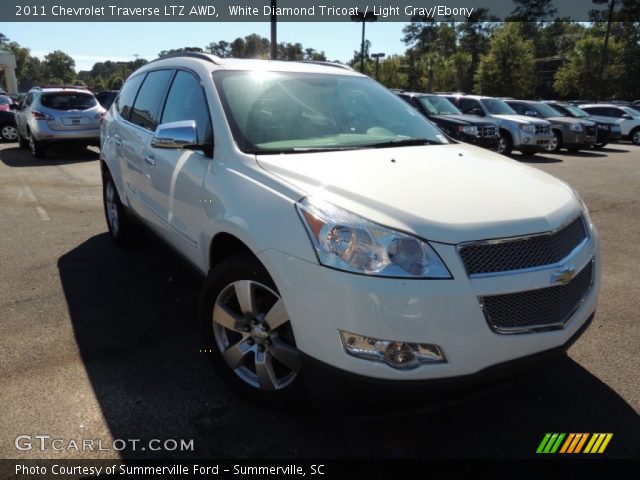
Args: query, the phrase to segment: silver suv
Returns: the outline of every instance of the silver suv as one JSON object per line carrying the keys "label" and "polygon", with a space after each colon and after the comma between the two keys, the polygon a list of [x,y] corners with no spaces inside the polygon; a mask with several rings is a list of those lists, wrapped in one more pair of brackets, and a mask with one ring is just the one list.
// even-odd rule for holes
{"label": "silver suv", "polygon": [[482,96],[462,95],[444,95],[456,105],[466,115],[474,115],[495,121],[499,125],[500,141],[497,152],[509,155],[515,149],[526,155],[532,155],[546,149],[553,137],[550,122],[517,114],[510,106],[500,99]]}
{"label": "silver suv", "polygon": [[21,148],[30,148],[33,157],[42,158],[46,153],[47,147],[52,144],[67,143],[98,146],[100,139],[100,123],[105,110],[97,101],[93,94],[84,88],[76,86],[45,86],[32,88],[28,93],[18,111],[16,117],[19,144]]}

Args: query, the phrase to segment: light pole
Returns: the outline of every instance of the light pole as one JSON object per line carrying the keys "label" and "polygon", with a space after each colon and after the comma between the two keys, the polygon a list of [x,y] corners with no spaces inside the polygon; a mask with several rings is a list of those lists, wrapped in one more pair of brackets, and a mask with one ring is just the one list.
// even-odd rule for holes
{"label": "light pole", "polygon": [[376,80],[379,80],[379,59],[385,57],[385,53],[375,53],[371,54],[371,57],[375,58],[376,63],[375,72],[375,76]]}
{"label": "light pole", "polygon": [[271,0],[271,8],[270,25],[271,29],[270,31],[271,37],[270,50],[270,54],[271,60],[276,60],[277,58],[278,45],[277,44],[277,18],[276,14],[277,2],[276,0]]}
{"label": "light pole", "polygon": [[361,73],[364,73],[364,60],[365,38],[365,23],[377,21],[378,16],[372,13],[374,12],[367,12],[366,15],[362,12],[357,11],[359,12],[355,15],[351,15],[351,20],[355,22],[362,22],[362,33],[361,48],[360,69]]}
{"label": "light pole", "polygon": [[607,50],[610,33],[611,26],[615,4],[615,0],[592,0],[592,3],[598,5],[608,4],[609,8],[606,32],[601,54],[598,76],[597,96],[596,100],[601,100],[603,87],[603,75],[604,67],[606,60]]}

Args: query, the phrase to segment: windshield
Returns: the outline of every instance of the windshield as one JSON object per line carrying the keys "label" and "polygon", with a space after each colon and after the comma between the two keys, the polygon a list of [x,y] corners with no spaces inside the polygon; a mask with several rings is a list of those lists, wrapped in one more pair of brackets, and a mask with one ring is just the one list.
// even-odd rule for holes
{"label": "windshield", "polygon": [[547,104],[537,102],[539,103],[530,104],[526,105],[533,110],[536,110],[541,116],[545,118],[550,117],[561,117],[565,115],[555,109]]}
{"label": "windshield", "polygon": [[498,99],[481,99],[482,103],[492,115],[518,115],[506,102]]}
{"label": "windshield", "polygon": [[435,115],[461,115],[461,112],[447,99],[443,97],[435,96],[420,96],[419,100],[426,110]]}
{"label": "windshield", "polygon": [[569,112],[570,112],[571,116],[578,118],[585,118],[590,116],[590,114],[583,110],[577,107],[569,105],[564,105],[563,108]]}
{"label": "windshield", "polygon": [[640,117],[640,110],[630,107],[622,107],[623,110],[634,117]]}
{"label": "windshield", "polygon": [[420,141],[426,144],[433,143],[444,144],[448,143],[442,133],[412,107],[376,82],[368,78],[345,75],[261,71],[215,71],[213,77],[238,147],[246,153],[291,153],[315,150],[327,150],[390,146]]}
{"label": "windshield", "polygon": [[43,94],[41,101],[42,105],[46,107],[58,110],[87,110],[97,105],[97,101],[93,95],[88,93],[72,92],[58,92],[54,93]]}

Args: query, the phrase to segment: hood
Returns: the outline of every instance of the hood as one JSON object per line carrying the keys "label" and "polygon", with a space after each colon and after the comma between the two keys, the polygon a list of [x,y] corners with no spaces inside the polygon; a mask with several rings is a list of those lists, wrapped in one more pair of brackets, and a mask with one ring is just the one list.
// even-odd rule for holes
{"label": "hood", "polygon": [[276,176],[303,191],[305,195],[316,196],[377,223],[416,235],[432,241],[454,244],[466,241],[505,237],[550,231],[562,225],[579,211],[580,207],[569,186],[546,173],[475,146],[453,144],[449,145],[368,149],[347,151],[257,156],[259,165]]}
{"label": "hood", "polygon": [[596,124],[589,119],[582,119],[570,117],[560,116],[558,117],[546,117],[546,121],[547,120],[555,124],[560,124],[569,125],[578,123],[584,125],[589,126],[593,126]]}
{"label": "hood", "polygon": [[518,124],[523,124],[546,125],[550,124],[546,120],[540,119],[533,117],[521,115],[492,115],[493,118],[500,120],[512,121]]}
{"label": "hood", "polygon": [[495,126],[495,122],[487,120],[485,120],[475,116],[471,116],[455,114],[448,114],[446,115],[432,115],[431,118],[435,120],[449,121],[456,124],[463,125],[490,126]]}

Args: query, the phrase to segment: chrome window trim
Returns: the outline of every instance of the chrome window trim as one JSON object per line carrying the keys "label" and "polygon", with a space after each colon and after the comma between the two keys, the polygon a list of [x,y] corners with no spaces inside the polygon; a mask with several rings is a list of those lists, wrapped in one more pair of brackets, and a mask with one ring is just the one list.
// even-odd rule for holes
{"label": "chrome window trim", "polygon": [[[474,279],[504,276],[509,275],[516,275],[556,268],[564,264],[579,253],[589,242],[591,238],[590,230],[584,217],[581,212],[578,216],[572,218],[553,230],[545,232],[526,235],[476,241],[462,242],[455,247],[459,258],[469,278]],[[485,273],[469,274],[465,263],[461,253],[461,249],[468,246],[489,245],[528,240],[528,239],[553,235],[567,227],[580,217],[586,235],[584,239],[571,251],[562,259],[552,264],[547,264],[529,268]]]}
{"label": "chrome window trim", "polygon": [[[574,315],[585,302],[589,296],[593,289],[596,272],[596,258],[594,256],[587,262],[581,271],[585,269],[590,263],[592,268],[591,279],[589,286],[583,295],[569,313],[562,321],[554,323],[534,325],[525,327],[500,328],[495,326],[491,321],[490,315],[486,310],[484,303],[484,298],[492,295],[477,296],[477,298],[484,317],[489,327],[494,333],[506,335],[537,333],[546,331],[561,330],[567,326]],[[517,292],[509,292],[509,294],[514,293],[519,293],[544,289],[549,287],[543,287],[539,289],[524,290]]]}

